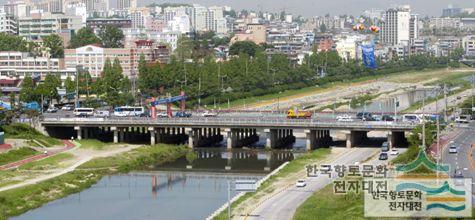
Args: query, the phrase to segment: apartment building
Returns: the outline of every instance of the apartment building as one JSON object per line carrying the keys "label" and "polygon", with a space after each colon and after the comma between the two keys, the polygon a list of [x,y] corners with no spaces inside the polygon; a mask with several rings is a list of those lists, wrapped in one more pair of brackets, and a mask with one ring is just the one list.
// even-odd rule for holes
{"label": "apartment building", "polygon": [[19,18],[18,22],[19,28],[19,35],[24,37],[30,40],[37,41],[41,40],[43,36],[44,37],[54,33],[59,33],[65,30],[73,30],[75,31],[83,27],[82,18],[79,16],[67,16],[63,14],[59,14],[43,13],[40,11],[32,12],[30,17],[25,17]]}

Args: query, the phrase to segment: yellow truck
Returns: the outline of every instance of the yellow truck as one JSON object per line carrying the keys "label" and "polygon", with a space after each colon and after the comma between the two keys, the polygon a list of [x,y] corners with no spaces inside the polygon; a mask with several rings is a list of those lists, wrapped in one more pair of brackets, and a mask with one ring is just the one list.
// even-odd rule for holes
{"label": "yellow truck", "polygon": [[312,112],[308,111],[302,111],[290,109],[287,112],[287,118],[292,119],[310,119],[312,116]]}

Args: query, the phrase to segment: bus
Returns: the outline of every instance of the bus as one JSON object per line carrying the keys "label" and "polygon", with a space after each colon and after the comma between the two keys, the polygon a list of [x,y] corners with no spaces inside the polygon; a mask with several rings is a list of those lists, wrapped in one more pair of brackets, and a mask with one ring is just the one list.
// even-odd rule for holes
{"label": "bus", "polygon": [[76,108],[75,110],[74,108],[73,114],[77,117],[89,117],[94,115],[94,108]]}
{"label": "bus", "polygon": [[407,114],[403,115],[403,122],[405,122],[420,123],[421,121],[421,117],[420,119],[419,115],[413,114]]}
{"label": "bus", "polygon": [[139,106],[135,107],[131,106],[124,106],[120,107],[116,107],[114,110],[114,116],[121,117],[127,117],[140,116],[141,117],[145,115],[145,111],[144,107]]}

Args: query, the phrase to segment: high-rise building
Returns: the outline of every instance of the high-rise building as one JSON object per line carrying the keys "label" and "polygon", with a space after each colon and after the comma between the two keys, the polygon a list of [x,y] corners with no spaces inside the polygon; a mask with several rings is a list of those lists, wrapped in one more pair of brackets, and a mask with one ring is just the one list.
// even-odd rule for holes
{"label": "high-rise building", "polygon": [[189,15],[188,14],[189,10],[187,7],[181,6],[179,7],[166,7],[164,10],[164,20],[167,22],[174,19],[174,17],[179,16]]}
{"label": "high-rise building", "polygon": [[410,7],[406,5],[407,6],[403,6],[395,8],[391,8],[386,11],[384,15],[380,34],[381,40],[383,44],[394,46],[404,44],[409,45],[412,39],[418,38],[418,30],[419,32],[418,24],[418,20],[417,15],[411,15],[410,11]]}
{"label": "high-rise building", "polygon": [[7,14],[3,8],[0,8],[0,33],[16,34],[18,33],[18,29],[17,20],[13,15]]}
{"label": "high-rise building", "polygon": [[150,9],[146,7],[141,7],[139,8],[130,8],[129,11],[129,18],[131,19],[132,23],[132,28],[145,28],[147,21],[147,19],[151,19]]}
{"label": "high-rise building", "polygon": [[42,10],[43,12],[58,13],[62,13],[63,11],[63,0],[44,0],[39,2],[38,1],[35,5],[35,8],[38,10]]}
{"label": "high-rise building", "polygon": [[206,7],[199,5],[194,4],[192,9],[191,10],[190,16],[191,20],[191,24],[194,31],[206,31],[206,22],[207,14],[208,12]]}
{"label": "high-rise building", "polygon": [[19,35],[31,40],[41,40],[42,37],[50,35],[54,33],[59,33],[65,30],[74,31],[72,30],[77,30],[83,27],[82,18],[78,16],[68,16],[61,14],[41,13],[41,11],[32,11],[30,17],[19,18],[18,24],[19,30]]}
{"label": "high-rise building", "polygon": [[216,6],[212,6],[208,8],[208,11],[206,21],[207,30],[216,32],[217,33],[226,33],[227,29],[226,28],[226,22],[224,18],[224,12],[223,7]]}

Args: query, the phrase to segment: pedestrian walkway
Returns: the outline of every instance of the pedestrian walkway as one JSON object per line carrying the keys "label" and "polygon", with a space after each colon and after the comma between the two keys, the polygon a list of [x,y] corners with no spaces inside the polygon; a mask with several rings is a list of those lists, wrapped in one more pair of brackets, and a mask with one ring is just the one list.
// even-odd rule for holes
{"label": "pedestrian walkway", "polygon": [[33,156],[17,161],[7,164],[0,166],[0,170],[5,170],[15,168],[20,166],[31,162],[40,160],[45,158],[50,157],[55,155],[69,150],[74,148],[76,145],[70,141],[68,140],[62,140],[64,147],[60,149],[52,150],[46,152],[48,153],[44,153]]}

